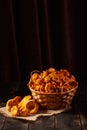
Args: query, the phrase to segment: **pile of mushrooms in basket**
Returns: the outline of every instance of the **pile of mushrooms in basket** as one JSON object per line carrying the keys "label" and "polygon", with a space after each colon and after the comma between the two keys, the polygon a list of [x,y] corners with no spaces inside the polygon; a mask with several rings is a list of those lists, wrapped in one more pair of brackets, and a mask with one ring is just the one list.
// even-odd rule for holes
{"label": "pile of mushrooms in basket", "polygon": [[54,68],[51,67],[46,70],[44,70],[41,72],[37,70],[32,71],[30,77],[29,83],[27,85],[29,88],[33,97],[33,99],[34,99],[39,103],[40,107],[47,109],[59,109],[64,108],[70,105],[73,98],[75,94],[78,87],[78,82],[76,80],[74,75],[70,74],[68,70],[64,69],[57,70]]}

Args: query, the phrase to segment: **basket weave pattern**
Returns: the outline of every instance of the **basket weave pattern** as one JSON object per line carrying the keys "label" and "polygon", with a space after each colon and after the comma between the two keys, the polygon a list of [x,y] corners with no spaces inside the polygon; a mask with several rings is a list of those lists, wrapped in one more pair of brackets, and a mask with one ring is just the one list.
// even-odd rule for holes
{"label": "basket weave pattern", "polygon": [[77,88],[78,87],[74,88],[71,90],[64,93],[59,93],[61,94],[57,93],[41,93],[30,88],[33,98],[39,103],[42,108],[51,109],[60,109],[65,108],[71,104],[72,100],[75,95]]}
{"label": "basket weave pattern", "polygon": [[78,87],[78,83],[75,79],[75,76],[70,74],[66,69],[63,69],[57,70],[54,68],[49,68],[46,70],[41,72],[37,70],[32,71],[30,75],[30,79],[28,84],[27,85],[29,88],[34,99],[39,103],[42,108],[51,109],[61,109],[66,107],[70,105],[75,94]]}

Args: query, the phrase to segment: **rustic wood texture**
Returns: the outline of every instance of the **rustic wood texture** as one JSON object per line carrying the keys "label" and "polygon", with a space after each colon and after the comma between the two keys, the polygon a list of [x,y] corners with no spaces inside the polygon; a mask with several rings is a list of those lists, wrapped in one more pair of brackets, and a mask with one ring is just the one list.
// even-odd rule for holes
{"label": "rustic wood texture", "polygon": [[3,129],[5,123],[5,119],[7,119],[2,115],[0,113],[0,130],[4,130]]}
{"label": "rustic wood texture", "polygon": [[5,124],[4,125],[3,130],[28,130],[28,122],[26,122],[19,120],[10,118],[6,118]]}
{"label": "rustic wood texture", "polygon": [[77,109],[73,108],[73,109],[66,112],[60,113],[60,114],[48,117],[41,117],[36,120],[36,121],[31,122],[15,119],[9,118],[3,117],[5,116],[0,115],[0,130],[20,130],[18,129],[23,130],[39,130],[37,129],[42,130],[76,130],[74,129],[79,130],[86,130],[87,126],[87,121],[85,115],[79,112]]}

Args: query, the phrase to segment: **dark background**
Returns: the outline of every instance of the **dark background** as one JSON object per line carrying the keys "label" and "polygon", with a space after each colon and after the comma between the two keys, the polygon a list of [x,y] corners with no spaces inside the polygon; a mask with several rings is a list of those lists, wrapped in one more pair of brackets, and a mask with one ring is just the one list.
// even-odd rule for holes
{"label": "dark background", "polygon": [[20,90],[21,95],[24,94],[28,93],[27,83],[28,83],[31,71],[36,69],[41,71],[46,69],[50,67],[54,67],[57,69],[65,68],[65,69],[69,70],[69,72],[75,75],[76,79],[79,83],[79,87],[82,81],[87,79],[87,64],[86,60],[87,52],[87,38],[86,34],[87,30],[87,11],[86,2],[83,0],[84,1],[74,0],[24,0],[7,0],[9,1],[0,0],[0,95],[2,96],[18,94]]}

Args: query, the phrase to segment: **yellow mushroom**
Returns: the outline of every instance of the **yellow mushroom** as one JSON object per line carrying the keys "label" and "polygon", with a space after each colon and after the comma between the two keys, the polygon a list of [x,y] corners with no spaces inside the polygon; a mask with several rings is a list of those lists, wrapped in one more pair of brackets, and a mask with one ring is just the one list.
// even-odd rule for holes
{"label": "yellow mushroom", "polygon": [[24,96],[24,98],[20,101],[18,105],[19,115],[22,116],[27,116],[28,114],[28,108],[26,106],[30,99],[31,99],[31,95],[26,95],[28,96]]}
{"label": "yellow mushroom", "polygon": [[37,113],[39,106],[39,104],[33,99],[28,100],[28,97],[24,97],[22,101],[21,99],[21,101],[18,105],[19,115],[22,116],[28,116],[28,115]]}
{"label": "yellow mushroom", "polygon": [[10,111],[12,116],[18,116],[19,115],[19,111],[17,106],[13,106]]}
{"label": "yellow mushroom", "polygon": [[31,98],[31,95],[28,95],[24,96],[22,100],[19,102],[18,107],[20,109],[22,109],[25,105],[26,107],[27,101],[28,103]]}
{"label": "yellow mushroom", "polygon": [[14,97],[13,99],[9,99],[6,104],[6,109],[9,111],[11,111],[11,108],[14,106],[18,106],[19,101],[20,103],[21,97],[19,96]]}
{"label": "yellow mushroom", "polygon": [[37,113],[39,108],[39,104],[33,99],[29,101],[26,106],[27,107],[29,111],[28,110],[28,114],[36,114]]}
{"label": "yellow mushroom", "polygon": [[22,117],[27,116],[28,116],[29,111],[26,107],[25,105],[22,109],[19,109],[19,116],[24,116]]}

